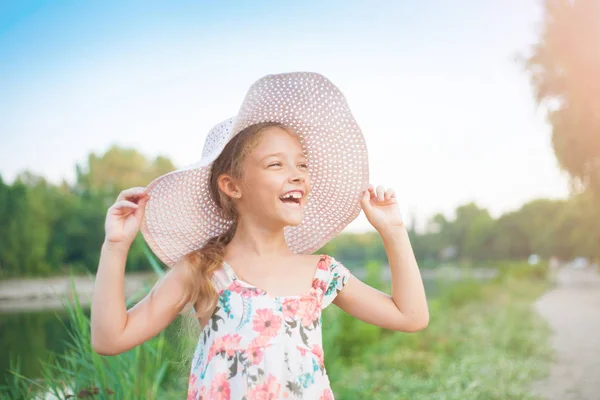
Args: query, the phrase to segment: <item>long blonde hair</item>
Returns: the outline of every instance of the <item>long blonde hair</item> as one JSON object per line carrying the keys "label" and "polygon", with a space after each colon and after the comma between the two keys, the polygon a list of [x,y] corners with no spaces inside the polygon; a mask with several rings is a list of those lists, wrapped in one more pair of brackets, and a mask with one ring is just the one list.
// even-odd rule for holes
{"label": "long blonde hair", "polygon": [[218,300],[216,291],[211,281],[212,274],[221,267],[224,257],[224,249],[234,236],[237,228],[238,214],[233,200],[218,188],[218,178],[223,174],[227,174],[235,179],[241,179],[243,174],[242,165],[246,156],[258,143],[265,128],[275,126],[279,127],[292,134],[291,130],[280,123],[272,122],[266,122],[249,126],[236,135],[225,147],[212,166],[209,184],[209,191],[216,205],[223,211],[226,218],[233,222],[229,230],[220,235],[211,238],[201,249],[188,253],[184,258],[184,264],[187,276],[184,295],[179,305],[190,304],[195,306],[195,318],[207,318]]}

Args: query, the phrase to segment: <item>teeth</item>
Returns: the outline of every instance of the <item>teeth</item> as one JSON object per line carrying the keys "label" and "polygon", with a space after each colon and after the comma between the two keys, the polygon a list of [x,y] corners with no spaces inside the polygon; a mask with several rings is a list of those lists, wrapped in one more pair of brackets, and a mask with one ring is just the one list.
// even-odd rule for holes
{"label": "teeth", "polygon": [[291,198],[300,199],[302,196],[302,194],[298,192],[293,192],[288,194],[287,194],[281,197],[282,198]]}

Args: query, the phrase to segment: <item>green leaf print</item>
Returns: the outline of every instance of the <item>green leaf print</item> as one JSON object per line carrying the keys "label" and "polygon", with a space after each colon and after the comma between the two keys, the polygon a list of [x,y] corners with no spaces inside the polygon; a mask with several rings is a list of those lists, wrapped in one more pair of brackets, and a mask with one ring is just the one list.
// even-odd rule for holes
{"label": "green leaf print", "polygon": [[292,328],[296,328],[297,324],[297,320],[292,320],[294,321],[286,321],[288,325]]}
{"label": "green leaf print", "polygon": [[230,367],[230,374],[229,379],[233,378],[237,373],[238,359],[238,353],[236,352],[233,358],[232,363]]}
{"label": "green leaf print", "polygon": [[218,331],[218,321],[220,320],[224,320],[221,316],[217,315],[215,315],[211,318],[212,330],[214,331]]}
{"label": "green leaf print", "polygon": [[286,386],[286,387],[290,392],[296,396],[301,397],[303,391],[301,386],[296,382],[287,381]]}
{"label": "green leaf print", "polygon": [[310,348],[312,346],[309,346],[308,341],[308,337],[306,334],[302,325],[301,324],[299,329],[302,340],[305,345]]}

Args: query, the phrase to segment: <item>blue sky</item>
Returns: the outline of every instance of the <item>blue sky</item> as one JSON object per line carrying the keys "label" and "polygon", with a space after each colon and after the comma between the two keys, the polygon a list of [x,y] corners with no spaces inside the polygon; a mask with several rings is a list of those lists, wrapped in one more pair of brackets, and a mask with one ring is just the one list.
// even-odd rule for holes
{"label": "blue sky", "polygon": [[[4,1],[0,3],[0,175],[11,183],[18,172],[28,169],[55,182],[74,179],[76,162],[83,163],[90,152],[102,153],[111,145],[133,146],[148,156],[167,155],[180,167],[198,160],[206,133],[213,125],[235,113],[250,83],[267,74],[302,70],[320,72],[342,89],[370,147],[371,182],[395,188],[404,213],[415,212],[422,222],[436,212],[451,213],[457,205],[473,200],[496,216],[537,197],[564,198],[568,192],[566,175],[559,170],[551,148],[550,131],[542,110],[535,106],[527,76],[513,59],[516,54],[527,50],[534,41],[541,15],[539,0],[508,0],[500,2],[424,0],[419,2],[398,1],[210,2],[195,1],[147,2]],[[370,228],[362,215],[348,229],[355,232]]]}

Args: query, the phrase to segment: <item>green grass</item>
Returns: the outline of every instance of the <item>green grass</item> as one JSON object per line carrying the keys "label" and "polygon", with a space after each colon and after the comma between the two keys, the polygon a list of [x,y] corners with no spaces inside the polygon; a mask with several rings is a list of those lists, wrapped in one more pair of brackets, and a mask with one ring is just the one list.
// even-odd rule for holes
{"label": "green grass", "polygon": [[[326,362],[336,399],[401,399],[480,400],[533,399],[528,390],[533,380],[546,376],[552,355],[549,340],[550,331],[546,324],[532,309],[532,302],[548,288],[545,266],[535,267],[513,264],[498,265],[501,273],[492,283],[462,282],[447,288],[442,294],[430,301],[430,325],[419,333],[404,333],[373,329],[359,321],[352,322],[338,309],[327,310],[324,321],[331,329],[325,336]],[[338,349],[339,341],[353,350]],[[353,334],[368,329],[368,336]]]}
{"label": "green grass", "polygon": [[[550,361],[549,328],[532,310],[532,302],[548,288],[546,266],[532,267],[525,264],[495,264],[501,273],[494,281],[485,283],[466,281],[444,287],[439,295],[429,300],[430,325],[419,333],[390,332],[362,322],[344,313],[336,307],[328,307],[323,316],[323,334],[327,368],[337,400],[352,399],[426,399],[455,400],[533,399],[528,390],[532,381],[545,375]],[[21,376],[17,359],[13,364],[9,383],[0,390],[4,399],[35,399],[35,393],[54,393],[57,398],[64,399],[69,395],[86,399],[185,399],[188,365],[181,365],[182,352],[193,351],[194,344],[177,335],[177,322],[154,338],[123,354],[107,357],[96,354],[91,347],[89,319],[76,298],[74,302],[67,305],[68,317],[73,327],[69,332],[67,352],[42,361],[42,377],[37,379]],[[378,264],[372,263],[367,266],[366,282],[385,291],[390,290],[380,281]],[[129,300],[128,305],[140,298],[141,294]],[[157,275],[163,273],[155,264]]]}

